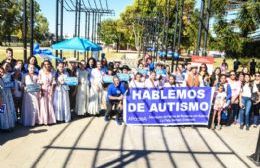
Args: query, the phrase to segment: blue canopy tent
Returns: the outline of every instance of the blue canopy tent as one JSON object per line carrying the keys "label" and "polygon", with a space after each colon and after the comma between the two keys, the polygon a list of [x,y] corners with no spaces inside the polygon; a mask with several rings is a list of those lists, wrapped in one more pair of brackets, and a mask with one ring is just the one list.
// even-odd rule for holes
{"label": "blue canopy tent", "polygon": [[80,38],[78,37],[73,37],[75,38],[65,40],[52,45],[51,48],[55,50],[75,50],[84,52],[87,51],[99,51],[103,49],[98,45],[92,42],[87,39]]}

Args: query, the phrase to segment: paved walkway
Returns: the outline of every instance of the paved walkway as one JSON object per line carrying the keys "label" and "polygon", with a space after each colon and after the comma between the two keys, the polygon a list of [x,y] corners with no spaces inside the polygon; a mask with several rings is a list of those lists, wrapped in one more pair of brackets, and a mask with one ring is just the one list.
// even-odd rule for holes
{"label": "paved walkway", "polygon": [[237,167],[235,168],[255,167],[246,157],[254,152],[259,130],[253,128],[249,131],[239,130],[237,126],[225,127],[220,131],[213,131],[203,127],[196,128],[164,127],[121,126],[117,126],[113,120],[106,124],[102,118],[87,118],[77,119],[70,123],[30,128],[19,127],[10,133],[0,133],[0,168],[44,167],[49,168],[70,167],[77,168],[100,167],[131,167],[135,168],[154,167],[164,167],[162,168],[173,167],[187,168],[196,167]]}

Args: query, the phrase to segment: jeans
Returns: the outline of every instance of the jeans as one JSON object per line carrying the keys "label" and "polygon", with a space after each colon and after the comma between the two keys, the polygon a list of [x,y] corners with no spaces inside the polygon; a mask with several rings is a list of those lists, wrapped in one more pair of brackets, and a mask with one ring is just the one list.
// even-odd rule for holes
{"label": "jeans", "polygon": [[242,103],[244,106],[244,108],[240,108],[240,125],[243,125],[245,122],[246,126],[248,126],[250,125],[250,112],[252,105],[252,103],[251,98],[247,97],[242,97]]}
{"label": "jeans", "polygon": [[259,115],[260,111],[259,112],[260,108],[260,103],[256,103],[258,104],[254,104],[252,105],[253,119],[253,123],[256,125],[260,124],[259,123],[259,119],[260,119]]}

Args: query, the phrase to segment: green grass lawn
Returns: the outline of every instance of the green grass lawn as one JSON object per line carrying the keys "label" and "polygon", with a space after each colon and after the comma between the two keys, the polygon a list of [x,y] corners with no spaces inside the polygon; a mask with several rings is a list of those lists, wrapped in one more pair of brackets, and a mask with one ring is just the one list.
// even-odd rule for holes
{"label": "green grass lawn", "polygon": [[[107,51],[105,52],[107,60],[121,59],[121,57],[126,53],[117,53],[114,51]],[[14,58],[17,59],[22,59],[23,61],[23,48],[21,47],[13,47],[14,54]],[[5,51],[7,47],[0,47],[0,60],[1,62],[4,58],[5,60]],[[242,64],[243,65],[247,65],[249,68],[249,62],[252,60],[248,58],[241,58],[239,59]],[[63,56],[67,58],[72,57],[74,57],[74,52],[72,51],[65,51],[64,53],[63,51]],[[215,58],[215,62],[214,67],[216,67],[220,66],[223,60],[222,58]],[[232,67],[233,69],[233,59],[227,58],[226,61],[231,69]],[[79,59],[80,60],[84,59],[84,54],[80,52]],[[38,57],[37,60],[38,58],[39,65],[42,61],[42,59]],[[30,55],[29,52],[30,52],[29,49],[27,53],[28,57]],[[257,62],[260,63],[260,59],[256,59]]]}

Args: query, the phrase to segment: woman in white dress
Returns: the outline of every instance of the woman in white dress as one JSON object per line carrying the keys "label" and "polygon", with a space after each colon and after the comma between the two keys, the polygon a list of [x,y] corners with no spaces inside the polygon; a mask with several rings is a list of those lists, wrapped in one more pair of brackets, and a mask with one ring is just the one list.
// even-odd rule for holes
{"label": "woman in white dress", "polygon": [[100,110],[101,110],[102,92],[102,75],[101,66],[101,62],[97,61],[97,68],[93,69],[92,70],[90,76],[90,91],[89,100],[88,113],[92,115],[98,115]]}
{"label": "woman in white dress", "polygon": [[156,72],[152,71],[151,70],[149,78],[145,80],[145,87],[148,88],[158,88],[159,86],[159,82],[160,81],[156,80]]}
{"label": "woman in white dress", "polygon": [[129,88],[144,88],[145,86],[145,84],[142,80],[142,74],[138,72],[135,76],[135,78],[131,80],[129,84]]}
{"label": "woman in white dress", "polygon": [[89,94],[89,87],[88,72],[89,71],[85,70],[85,62],[81,61],[80,66],[81,67],[77,70],[76,74],[79,81],[79,84],[77,88],[76,103],[76,107],[75,111],[77,115],[85,115],[86,111],[87,113],[89,102],[88,98]]}
{"label": "woman in white dress", "polygon": [[28,74],[23,78],[22,85],[24,87],[24,91],[22,107],[22,117],[23,125],[26,126],[35,126],[35,124],[39,123],[39,91],[35,90],[34,91],[30,90],[30,86],[37,86],[37,82],[38,78],[36,74],[34,73],[35,71],[35,67],[33,64],[29,64],[28,67]]}
{"label": "woman in white dress", "polygon": [[69,92],[69,87],[64,83],[65,77],[66,79],[69,75],[64,69],[64,64],[63,62],[59,62],[57,66],[57,72],[55,76],[56,84],[54,93],[54,97],[53,102],[54,110],[57,122],[58,121],[62,121],[69,122],[71,119],[70,107]]}

